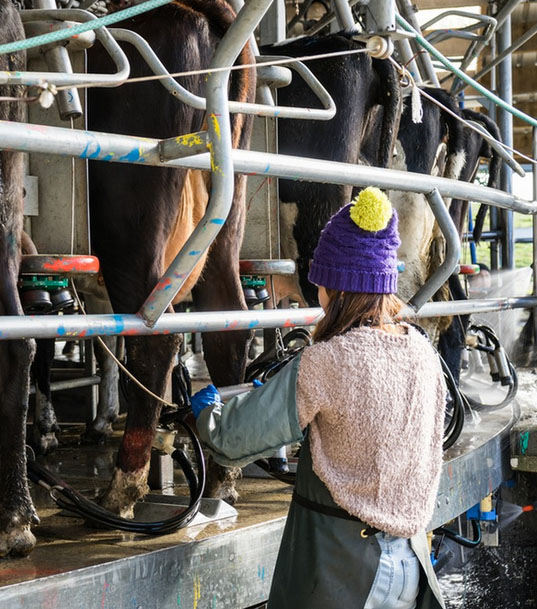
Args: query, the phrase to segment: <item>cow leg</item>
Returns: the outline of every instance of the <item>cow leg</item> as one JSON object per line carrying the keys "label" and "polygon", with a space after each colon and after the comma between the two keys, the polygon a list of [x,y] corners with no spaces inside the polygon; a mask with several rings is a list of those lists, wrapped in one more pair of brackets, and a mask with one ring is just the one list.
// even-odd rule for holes
{"label": "cow leg", "polygon": [[[30,530],[30,524],[39,522],[29,493],[26,474],[26,421],[27,417],[30,367],[35,351],[35,340],[22,340],[4,341],[0,343],[0,389],[2,397],[0,404],[0,487],[0,558],[9,554],[18,555],[27,555],[35,545],[35,538]],[[0,315],[22,315],[22,309],[18,300],[16,285],[18,270],[13,250],[11,254],[15,259],[9,259],[5,236],[0,234],[0,246],[3,253],[2,259],[6,261],[2,274],[0,285]]]}
{"label": "cow leg", "polygon": [[[117,419],[119,412],[119,397],[118,388],[119,378],[118,367],[116,363],[103,346],[99,340],[94,340],[93,344],[95,356],[98,364],[101,379],[99,386],[99,392],[97,414],[94,420],[85,432],[85,439],[94,443],[101,443],[112,434],[113,430],[112,425]],[[112,353],[116,354],[118,339],[113,336],[103,336],[101,339]]]}
{"label": "cow leg", "polygon": [[[239,255],[244,223],[244,212],[241,205],[233,205],[231,213],[214,243],[212,247],[201,277],[193,291],[194,303],[197,311],[247,310],[240,281],[239,270]],[[242,382],[246,365],[248,349],[252,336],[252,331],[233,331],[203,333],[203,342],[204,356],[212,382],[217,386],[226,386]],[[205,493],[208,497],[219,497],[233,504],[239,497],[235,487],[235,481],[241,474],[236,469],[224,468],[209,460]],[[243,175],[236,178],[235,199],[241,198],[245,185]]]}
{"label": "cow leg", "polygon": [[[129,391],[129,407],[125,430],[118,454],[116,466],[111,485],[103,501],[105,507],[125,517],[132,517],[134,504],[148,492],[147,481],[151,447],[161,409],[161,403],[133,383]],[[158,395],[164,395],[170,381],[173,361],[180,344],[180,337],[175,335],[151,337],[130,337],[125,340],[128,366],[133,375],[145,386]]]}
{"label": "cow leg", "polygon": [[55,450],[59,443],[54,433],[60,430],[52,403],[51,384],[51,369],[53,364],[55,348],[55,339],[43,339],[37,341],[36,355],[32,367],[32,373],[35,384],[35,405],[31,437],[33,448],[40,454],[46,454]]}

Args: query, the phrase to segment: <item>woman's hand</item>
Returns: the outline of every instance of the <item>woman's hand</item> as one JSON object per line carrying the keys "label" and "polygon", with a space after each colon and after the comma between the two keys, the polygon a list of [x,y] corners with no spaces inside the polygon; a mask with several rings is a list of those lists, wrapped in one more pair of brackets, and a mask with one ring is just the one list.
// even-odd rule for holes
{"label": "woman's hand", "polygon": [[221,404],[222,402],[220,394],[215,386],[210,384],[194,394],[191,398],[191,409],[196,419],[197,419],[202,410],[213,404]]}

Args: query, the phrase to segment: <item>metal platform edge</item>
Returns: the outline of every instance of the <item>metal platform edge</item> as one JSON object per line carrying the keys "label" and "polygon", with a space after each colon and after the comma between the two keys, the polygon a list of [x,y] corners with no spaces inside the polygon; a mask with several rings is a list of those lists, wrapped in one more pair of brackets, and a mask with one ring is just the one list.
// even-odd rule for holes
{"label": "metal platform edge", "polygon": [[[506,407],[505,419],[500,428],[483,443],[444,462],[437,494],[434,514],[427,528],[432,530],[448,522],[475,505],[498,488],[501,484],[512,476],[512,469],[510,463],[510,430],[519,418],[519,409],[515,402]],[[448,457],[453,448],[446,453]]]}
{"label": "metal platform edge", "polygon": [[283,517],[234,531],[224,532],[208,538],[97,565],[0,588],[0,609],[19,609],[30,607],[46,607],[50,609],[160,609],[196,607],[237,609],[252,606],[268,598],[272,576],[285,521]]}

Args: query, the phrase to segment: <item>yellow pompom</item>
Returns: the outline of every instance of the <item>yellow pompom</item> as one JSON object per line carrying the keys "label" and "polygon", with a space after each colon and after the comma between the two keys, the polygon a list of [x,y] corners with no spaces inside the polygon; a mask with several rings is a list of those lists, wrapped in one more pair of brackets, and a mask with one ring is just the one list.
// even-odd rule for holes
{"label": "yellow pompom", "polygon": [[353,201],[353,205],[350,210],[350,214],[351,218],[355,224],[364,230],[375,232],[382,230],[387,227],[388,223],[391,218],[393,213],[391,204],[386,194],[376,187],[366,187]]}

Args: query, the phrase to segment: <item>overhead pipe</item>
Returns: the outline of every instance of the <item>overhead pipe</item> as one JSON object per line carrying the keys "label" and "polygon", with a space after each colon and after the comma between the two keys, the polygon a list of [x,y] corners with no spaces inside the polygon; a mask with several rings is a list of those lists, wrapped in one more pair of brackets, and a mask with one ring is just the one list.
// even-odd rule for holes
{"label": "overhead pipe", "polygon": [[437,188],[426,194],[426,198],[431,208],[431,210],[446,241],[444,261],[441,264],[427,280],[414,296],[410,299],[408,304],[417,311],[434,295],[449,278],[457,268],[460,256],[460,238],[457,230],[446,206]]}
{"label": "overhead pipe", "polygon": [[[231,156],[235,172],[251,175],[271,176],[294,180],[358,186],[376,185],[386,190],[399,190],[426,194],[436,188],[443,197],[456,198],[466,200],[477,200],[490,205],[527,214],[537,213],[537,202],[530,202],[510,193],[479,185],[450,179],[403,171],[286,155],[232,149]],[[151,166],[181,167],[206,170],[210,169],[210,156],[206,153],[165,162],[159,159],[159,144],[161,140],[116,134],[95,132],[4,121],[0,121],[0,140],[2,148],[32,153],[58,154],[101,161],[130,163]]]}
{"label": "overhead pipe", "polygon": [[[152,327],[174,299],[201,258],[219,233],[230,211],[234,192],[234,168],[231,154],[232,150],[231,130],[228,103],[228,85],[230,70],[209,72],[207,83],[206,112],[210,147],[211,193],[205,214],[158,283],[149,295],[140,309],[138,314],[148,326]],[[241,10],[218,45],[210,67],[215,68],[232,66],[254,30],[269,7],[273,0],[250,0]]]}
{"label": "overhead pipe", "polygon": [[[323,316],[322,308],[298,308],[296,309],[276,309],[209,312],[165,313],[152,328],[147,326],[141,318],[134,314],[70,315],[62,316],[0,316],[0,340],[16,340],[26,338],[88,339],[98,336],[130,336],[134,335],[151,336],[190,332],[222,332],[268,328],[304,326],[314,326]],[[527,296],[438,302],[428,302],[417,312],[410,307],[404,307],[399,318],[411,320],[457,315],[474,314],[512,309],[537,307],[537,296]]]}

